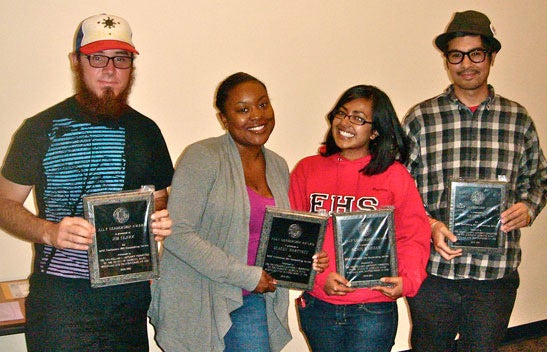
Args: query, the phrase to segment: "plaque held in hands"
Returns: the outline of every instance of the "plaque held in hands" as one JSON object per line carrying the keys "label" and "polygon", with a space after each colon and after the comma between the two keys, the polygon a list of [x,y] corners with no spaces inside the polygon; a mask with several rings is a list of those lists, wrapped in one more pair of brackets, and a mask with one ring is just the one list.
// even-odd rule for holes
{"label": "plaque held in hands", "polygon": [[448,242],[452,248],[462,248],[465,253],[488,254],[500,254],[504,252],[506,234],[501,231],[501,214],[505,209],[506,203],[507,183],[498,181],[466,180],[452,180],[450,184],[449,229],[458,239],[455,243]]}
{"label": "plaque held in hands", "polygon": [[308,290],[312,290],[316,272],[313,268],[313,255],[321,250],[324,238],[328,216],[305,212],[300,212],[267,206],[256,261],[256,265],[261,267],[277,281],[280,287]]}
{"label": "plaque held in hands", "polygon": [[357,287],[388,286],[379,280],[383,277],[398,277],[398,267],[396,251],[393,211],[390,207],[381,210],[371,211],[364,211],[333,214],[334,237],[335,243],[337,272],[344,277],[351,283],[351,287]]}
{"label": "plaque held in hands", "polygon": [[116,285],[149,280],[159,277],[158,251],[154,237],[151,231],[151,216],[154,212],[154,189],[150,186],[145,186],[138,190],[113,193],[92,195],[83,197],[84,211],[85,218],[95,226],[96,234],[88,252],[91,287],[99,287]]}

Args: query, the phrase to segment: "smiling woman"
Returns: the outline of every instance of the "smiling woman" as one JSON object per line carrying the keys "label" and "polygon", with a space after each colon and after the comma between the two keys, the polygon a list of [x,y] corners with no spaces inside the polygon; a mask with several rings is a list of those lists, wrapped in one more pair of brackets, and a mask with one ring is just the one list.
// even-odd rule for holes
{"label": "smiling woman", "polygon": [[239,84],[232,89],[227,99],[219,108],[220,109],[219,116],[224,126],[234,140],[243,158],[247,157],[249,153],[254,154],[255,157],[264,158],[259,148],[266,143],[275,125],[274,112],[269,100],[268,94],[264,85],[258,81],[251,80]]}
{"label": "smiling woman", "polygon": [[425,267],[429,253],[429,227],[423,205],[413,180],[402,164],[406,160],[408,153],[406,139],[390,100],[386,94],[374,86],[357,85],[344,92],[328,115],[330,126],[322,153],[302,159],[292,172],[289,195],[292,207],[301,211],[339,213],[381,209],[387,207],[394,207],[395,233],[399,274],[381,279],[386,286],[377,286],[370,288],[352,288],[348,280],[337,271],[332,218],[327,228],[323,248],[327,252],[330,263],[327,269],[317,276],[312,290],[303,294],[298,305],[300,324],[313,352],[348,351],[390,351],[394,343],[398,320],[396,301],[399,297],[415,295],[426,274]]}
{"label": "smiling woman", "polygon": [[242,82],[231,89],[227,99],[216,107],[220,108],[219,116],[224,126],[234,141],[239,151],[244,171],[246,185],[262,196],[269,197],[273,196],[266,181],[264,154],[261,149],[269,138],[275,124],[274,113],[265,87],[260,81],[249,78],[249,81]]}
{"label": "smiling woman", "polygon": [[[151,321],[156,329],[156,339],[164,351],[196,350],[253,351],[280,351],[291,338],[288,323],[288,289],[276,287],[277,281],[255,264],[265,208],[272,205],[288,209],[288,168],[284,159],[264,147],[275,125],[274,114],[265,85],[253,76],[240,72],[227,77],[218,87],[215,104],[221,121],[227,131],[226,135],[201,141],[189,146],[180,157],[172,185],[168,208],[176,229],[171,239],[165,241],[163,258],[160,266],[162,279],[153,284],[153,300],[150,310]],[[315,261],[326,265],[327,259],[322,255]]]}
{"label": "smiling woman", "polygon": [[[341,155],[350,160],[358,159],[369,154],[368,146],[370,141],[374,140],[379,134],[372,129],[372,100],[364,98],[359,98],[347,102],[341,106],[337,112],[332,116],[336,117],[332,121],[332,135],[336,144],[341,150]],[[349,110],[350,114],[346,114]]]}
{"label": "smiling woman", "polygon": [[[168,208],[177,229],[172,240],[165,242],[161,268],[161,280],[154,283],[152,304],[150,309],[151,321],[156,329],[158,343],[165,351],[178,351],[183,345],[186,350],[265,351],[279,351],[290,339],[287,311],[288,307],[288,289],[276,288],[276,281],[262,269],[254,266],[262,219],[267,205],[287,206],[288,167],[282,158],[263,147],[274,127],[274,116],[265,85],[253,76],[243,73],[236,73],[223,81],[218,88],[216,102],[220,118],[228,133],[223,136],[204,140],[188,147],[181,156],[174,176]],[[205,340],[211,346],[205,347]]]}

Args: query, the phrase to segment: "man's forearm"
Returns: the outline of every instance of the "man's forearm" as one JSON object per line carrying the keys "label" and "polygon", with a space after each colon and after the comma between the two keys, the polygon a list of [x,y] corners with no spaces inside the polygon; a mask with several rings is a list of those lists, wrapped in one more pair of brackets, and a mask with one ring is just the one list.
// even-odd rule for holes
{"label": "man's forearm", "polygon": [[0,199],[0,227],[7,232],[21,239],[35,243],[44,243],[44,235],[49,222],[39,218],[28,210],[22,204],[15,201],[4,199]]}

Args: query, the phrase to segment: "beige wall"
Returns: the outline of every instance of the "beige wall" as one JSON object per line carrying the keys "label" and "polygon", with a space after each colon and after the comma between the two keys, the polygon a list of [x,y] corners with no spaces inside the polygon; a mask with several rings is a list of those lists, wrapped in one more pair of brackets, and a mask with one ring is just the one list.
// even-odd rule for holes
{"label": "beige wall", "polygon": [[[213,108],[213,96],[216,85],[226,76],[237,71],[246,71],[260,78],[267,84],[277,117],[277,126],[267,146],[285,157],[291,168],[300,159],[315,152],[326,130],[325,115],[340,94],[352,85],[364,83],[377,85],[389,94],[400,117],[414,104],[441,92],[449,84],[440,54],[433,48],[432,39],[444,30],[453,12],[474,9],[483,11],[492,19],[503,47],[496,60],[490,79],[499,93],[523,104],[534,118],[544,147],[547,142],[547,99],[545,61],[547,54],[546,35],[547,4],[543,0],[431,1],[299,1],[289,0],[267,1],[240,0],[218,1],[161,0],[81,1],[52,0],[48,1],[0,0],[2,47],[0,66],[2,71],[0,103],[3,112],[0,118],[0,157],[4,156],[13,133],[24,119],[71,95],[72,89],[68,57],[74,30],[83,17],[102,12],[117,14],[128,19],[134,29],[134,40],[141,54],[137,61],[137,80],[131,100],[133,106],[154,119],[162,129],[174,160],[190,142],[222,133]],[[524,231],[523,240],[522,282],[511,322],[511,326],[546,319],[547,303],[544,270],[546,262],[542,253],[547,216],[544,212],[532,228]],[[0,238],[0,280],[24,278],[30,273],[31,245],[1,233]],[[405,304],[400,302],[400,326],[394,350],[406,349],[409,325]],[[25,351],[22,335],[0,337],[0,350]],[[293,313],[291,323],[294,339],[283,351],[302,351],[306,349]]]}

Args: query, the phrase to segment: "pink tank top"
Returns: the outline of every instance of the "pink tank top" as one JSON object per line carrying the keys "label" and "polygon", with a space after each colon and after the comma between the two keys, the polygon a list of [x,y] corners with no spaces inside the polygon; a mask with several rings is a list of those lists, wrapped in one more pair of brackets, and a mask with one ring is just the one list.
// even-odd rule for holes
{"label": "pink tank top", "polygon": [[[255,265],[257,252],[259,244],[262,228],[266,206],[275,206],[275,198],[264,197],[249,187],[247,187],[247,191],[250,203],[250,210],[249,237],[247,264],[250,265]],[[246,295],[250,293],[243,289],[243,294]]]}

